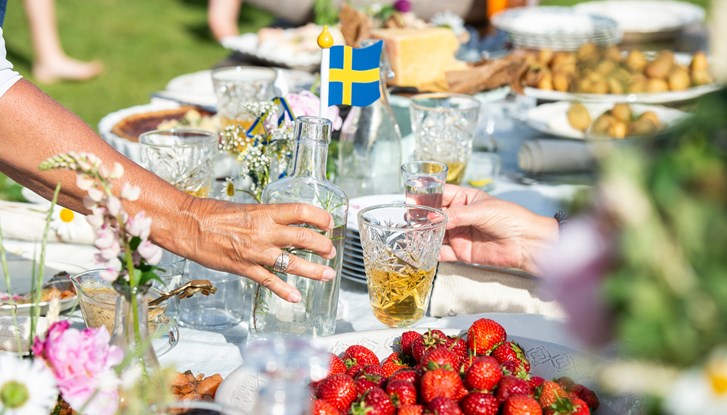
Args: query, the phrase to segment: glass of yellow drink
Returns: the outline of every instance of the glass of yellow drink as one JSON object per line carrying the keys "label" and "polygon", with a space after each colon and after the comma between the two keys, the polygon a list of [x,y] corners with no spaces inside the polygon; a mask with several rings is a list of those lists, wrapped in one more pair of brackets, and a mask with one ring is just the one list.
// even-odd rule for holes
{"label": "glass of yellow drink", "polygon": [[460,184],[463,179],[467,164],[472,151],[472,144],[479,117],[481,105],[477,99],[468,95],[448,93],[429,93],[412,96],[410,107],[410,114],[412,129],[415,140],[415,160],[432,160],[446,164],[448,168],[447,183]]}
{"label": "glass of yellow drink", "polygon": [[439,251],[442,245],[447,217],[441,210],[419,205],[391,204],[371,206],[358,212],[358,218],[361,242],[364,252],[364,262],[370,301],[374,315],[378,320],[390,327],[407,327],[421,319],[427,309],[431,291],[433,278],[436,271]]}
{"label": "glass of yellow drink", "polygon": [[214,180],[214,165],[219,153],[219,139],[217,133],[207,131],[190,129],[171,129],[169,130],[156,130],[142,134],[139,138],[142,165],[147,169],[179,189],[197,197],[208,197],[211,191]]}
{"label": "glass of yellow drink", "polygon": [[246,129],[250,127],[256,118],[245,110],[245,104],[255,102],[266,101],[272,98],[272,86],[276,76],[275,70],[269,68],[238,66],[220,68],[213,70],[211,75],[214,90],[217,101],[217,114],[220,120],[220,127],[222,131],[229,126],[240,126]]}

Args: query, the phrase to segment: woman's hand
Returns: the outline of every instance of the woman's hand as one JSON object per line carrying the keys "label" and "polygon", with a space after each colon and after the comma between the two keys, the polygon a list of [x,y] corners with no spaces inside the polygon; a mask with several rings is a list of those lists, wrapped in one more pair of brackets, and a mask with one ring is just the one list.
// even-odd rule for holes
{"label": "woman's hand", "polygon": [[451,185],[447,185],[444,190],[443,207],[448,216],[447,230],[440,254],[440,261],[460,261],[506,268],[518,268],[535,274],[539,273],[535,260],[540,251],[558,239],[558,224],[553,218],[540,216],[516,204],[499,199],[479,190]]}
{"label": "woman's hand", "polygon": [[[284,248],[292,247],[311,251],[325,258],[333,258],[337,254],[332,243],[326,236],[309,228],[289,225],[306,224],[326,232],[334,227],[332,216],[324,210],[305,204],[237,204],[209,199],[201,199],[190,197],[186,206],[181,209],[184,219],[181,228],[191,231],[181,242],[175,252],[203,265],[244,276],[266,287],[282,298],[292,302],[300,302],[301,296],[298,290],[286,283],[269,271]],[[326,266],[309,262],[291,254],[287,272],[316,280],[330,281],[336,276],[335,270]]]}

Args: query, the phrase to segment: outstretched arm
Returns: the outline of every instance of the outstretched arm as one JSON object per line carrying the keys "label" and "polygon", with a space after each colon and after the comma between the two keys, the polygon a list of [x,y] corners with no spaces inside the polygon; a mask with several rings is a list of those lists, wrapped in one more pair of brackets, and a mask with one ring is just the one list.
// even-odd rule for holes
{"label": "outstretched arm", "polygon": [[[58,181],[62,186],[59,204],[84,213],[82,202],[83,193],[76,186],[74,173],[67,171],[38,171],[39,164],[50,156],[71,151],[93,153],[109,166],[118,161],[126,171],[122,179],[142,188],[141,199],[124,207],[131,215],[143,209],[153,220],[151,239],[157,244],[177,254],[194,260],[202,265],[248,277],[266,286],[284,299],[299,301],[300,295],[297,290],[271,274],[265,267],[272,267],[282,248],[297,247],[313,251],[329,258],[336,254],[332,244],[327,238],[309,229],[286,226],[290,224],[305,223],[328,231],[334,224],[328,212],[306,205],[243,205],[192,197],[180,191],[128,159],[107,144],[79,118],[49,97],[28,81],[20,79],[0,99],[0,169],[19,183],[49,199]],[[325,279],[336,274],[331,268],[309,262],[291,256],[289,272],[315,279]],[[4,51],[0,49],[0,58],[4,57]]]}

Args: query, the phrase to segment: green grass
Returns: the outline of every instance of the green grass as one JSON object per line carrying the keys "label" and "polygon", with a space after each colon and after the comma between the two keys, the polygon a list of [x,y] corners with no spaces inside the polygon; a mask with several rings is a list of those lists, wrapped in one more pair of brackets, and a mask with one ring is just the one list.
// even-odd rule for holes
{"label": "green grass", "polygon": [[[77,114],[94,129],[104,115],[119,109],[149,102],[151,92],[162,89],[169,80],[178,75],[210,68],[230,54],[212,38],[206,22],[206,0],[57,0],[57,14],[63,47],[69,56],[83,60],[99,59],[104,62],[106,70],[100,77],[86,82],[65,82],[41,87],[44,91]],[[34,80],[31,74],[32,51],[25,14],[21,0],[9,0],[4,30],[9,58],[19,72],[29,79]],[[269,24],[273,18],[268,14],[245,4],[240,24],[242,31],[250,31]]]}

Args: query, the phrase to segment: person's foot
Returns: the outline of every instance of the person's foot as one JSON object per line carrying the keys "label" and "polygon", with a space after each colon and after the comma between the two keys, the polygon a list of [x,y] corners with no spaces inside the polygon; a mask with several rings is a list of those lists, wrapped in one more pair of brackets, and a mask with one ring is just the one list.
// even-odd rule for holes
{"label": "person's foot", "polygon": [[94,78],[102,73],[104,69],[103,64],[97,60],[85,62],[67,57],[56,62],[40,64],[34,65],[32,71],[34,77],[39,83],[50,84],[60,81],[66,80],[75,81],[82,81]]}

